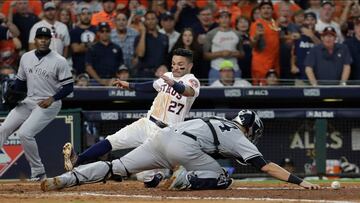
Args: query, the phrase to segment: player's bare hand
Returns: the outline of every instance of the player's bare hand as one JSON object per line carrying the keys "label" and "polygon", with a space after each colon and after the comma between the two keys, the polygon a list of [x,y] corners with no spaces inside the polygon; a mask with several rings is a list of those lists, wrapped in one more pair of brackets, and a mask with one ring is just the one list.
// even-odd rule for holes
{"label": "player's bare hand", "polygon": [[52,97],[50,97],[46,99],[39,102],[38,101],[38,106],[40,106],[42,108],[47,108],[54,102],[54,98]]}
{"label": "player's bare hand", "polygon": [[112,85],[122,89],[129,89],[129,84],[128,82],[117,79],[113,81],[112,84]]}
{"label": "player's bare hand", "polygon": [[162,75],[161,77],[164,81],[166,83],[170,86],[173,86],[175,82],[174,80],[165,75]]}
{"label": "player's bare hand", "polygon": [[300,186],[306,189],[315,190],[322,188],[319,186],[320,185],[310,183],[310,182],[304,180],[304,181],[300,183]]}

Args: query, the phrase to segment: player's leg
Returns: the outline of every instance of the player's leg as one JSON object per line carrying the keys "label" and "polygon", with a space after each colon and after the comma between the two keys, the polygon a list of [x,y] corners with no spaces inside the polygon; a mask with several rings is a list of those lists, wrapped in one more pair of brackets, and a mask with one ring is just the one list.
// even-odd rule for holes
{"label": "player's leg", "polygon": [[156,148],[151,143],[147,142],[133,150],[123,157],[119,159],[114,160],[111,162],[104,161],[100,161],[75,167],[73,170],[56,177],[52,178],[48,178],[41,182],[41,187],[43,191],[46,191],[63,188],[88,183],[93,183],[97,182],[104,181],[110,178],[114,178],[125,177],[129,176],[133,173],[149,169],[159,168],[163,167],[167,167],[170,165],[168,163],[163,161],[163,157],[158,153]]}
{"label": "player's leg", "polygon": [[4,144],[8,137],[9,136],[23,123],[29,115],[30,115],[31,111],[23,102],[22,104],[20,104],[10,111],[3,123],[0,126],[0,149],[2,148]]}
{"label": "player's leg", "polygon": [[217,161],[207,154],[202,151],[199,143],[191,138],[183,135],[174,136],[173,142],[169,142],[165,151],[165,154],[168,160],[173,163],[177,163],[183,166],[178,168],[168,182],[167,186],[171,189],[224,189],[230,186],[232,182],[231,178],[227,175],[226,171],[221,168]]}
{"label": "player's leg", "polygon": [[24,151],[26,158],[29,162],[31,170],[31,176],[34,181],[37,181],[46,177],[45,170],[40,158],[37,144],[35,139],[35,135],[48,125],[57,115],[61,108],[61,101],[56,101],[52,105],[45,109],[38,106],[35,107],[28,118],[21,126],[17,132],[20,138]]}
{"label": "player's leg", "polygon": [[80,165],[86,161],[95,159],[113,150],[116,150],[132,148],[140,146],[148,137],[150,133],[149,133],[153,128],[157,128],[157,126],[146,118],[142,118],[123,128],[116,132],[115,134],[107,136],[104,140],[97,143],[82,153],[78,155],[78,157],[74,165]]}

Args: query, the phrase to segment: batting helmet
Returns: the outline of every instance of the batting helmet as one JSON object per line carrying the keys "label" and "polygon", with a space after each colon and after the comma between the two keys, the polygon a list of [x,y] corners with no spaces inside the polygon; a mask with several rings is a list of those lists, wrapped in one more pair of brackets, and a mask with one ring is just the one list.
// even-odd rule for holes
{"label": "batting helmet", "polygon": [[256,144],[258,140],[262,135],[263,133],[264,127],[263,123],[260,118],[254,111],[248,110],[240,110],[238,114],[233,120],[245,128],[247,132],[246,135],[246,136],[252,143]]}

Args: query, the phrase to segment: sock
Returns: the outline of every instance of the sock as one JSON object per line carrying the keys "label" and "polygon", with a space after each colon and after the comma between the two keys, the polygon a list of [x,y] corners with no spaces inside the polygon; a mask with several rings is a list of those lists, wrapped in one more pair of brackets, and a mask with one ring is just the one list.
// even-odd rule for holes
{"label": "sock", "polygon": [[77,160],[76,165],[79,165],[86,161],[95,159],[111,151],[112,149],[112,147],[110,143],[107,139],[105,139],[99,142],[98,142],[86,150],[82,153],[78,155],[78,159]]}

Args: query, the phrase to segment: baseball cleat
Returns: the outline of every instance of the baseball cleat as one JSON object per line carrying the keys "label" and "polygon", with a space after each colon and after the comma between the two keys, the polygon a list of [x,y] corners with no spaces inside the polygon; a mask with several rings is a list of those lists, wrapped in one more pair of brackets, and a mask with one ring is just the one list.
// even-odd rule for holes
{"label": "baseball cleat", "polygon": [[68,142],[68,143],[65,144],[63,148],[64,163],[64,167],[66,171],[71,171],[73,169],[78,158],[78,157],[73,148],[72,144]]}
{"label": "baseball cleat", "polygon": [[186,189],[190,187],[190,184],[187,177],[188,172],[186,170],[183,166],[177,166],[174,170],[174,172],[172,176],[171,176],[169,180],[168,179],[164,185],[164,187],[165,187],[170,190],[182,190]]}
{"label": "baseball cleat", "polygon": [[29,181],[32,182],[39,182],[47,178],[46,173],[41,173],[43,174],[39,174],[35,176],[30,178]]}
{"label": "baseball cleat", "polygon": [[42,191],[47,192],[45,191],[58,190],[64,188],[65,184],[61,181],[59,177],[55,177],[53,178],[49,178],[45,179],[42,181],[40,186]]}
{"label": "baseball cleat", "polygon": [[160,171],[158,172],[153,176],[149,178],[145,178],[144,181],[144,186],[147,188],[154,188],[158,186],[160,182],[164,179],[165,176],[163,172]]}

